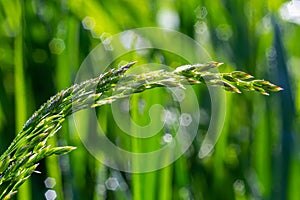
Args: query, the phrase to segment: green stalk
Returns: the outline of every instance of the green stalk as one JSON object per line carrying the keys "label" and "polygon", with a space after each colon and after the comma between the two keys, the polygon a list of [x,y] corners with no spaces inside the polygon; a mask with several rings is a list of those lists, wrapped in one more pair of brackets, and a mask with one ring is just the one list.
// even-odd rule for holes
{"label": "green stalk", "polygon": [[[297,177],[300,177],[300,163],[297,154],[294,153],[292,158],[291,161],[290,174],[289,178],[288,193],[288,199],[293,200],[295,200],[300,199],[300,190],[298,189],[300,184],[300,179]],[[300,83],[299,78],[297,78],[298,82],[296,91],[297,90],[295,94],[296,94],[295,99],[296,112],[298,115],[298,121],[299,123],[300,109]],[[298,123],[297,122],[297,118],[295,121],[295,130],[300,130],[300,124]],[[295,44],[295,48],[297,48],[296,46]],[[298,136],[299,132],[297,135]]]}
{"label": "green stalk", "polygon": [[[171,200],[172,198],[172,173],[173,165],[169,165],[160,170],[157,174],[159,174],[159,184],[157,184],[157,187],[159,187],[158,191],[159,191],[158,195],[158,199],[161,200]],[[172,152],[168,151],[165,156],[166,162],[170,159],[171,153]]]}
{"label": "green stalk", "polygon": [[[272,137],[271,132],[266,126],[268,124],[267,120],[268,118],[268,114],[265,103],[260,97],[254,98],[253,106],[255,114],[255,125],[254,129],[255,133],[253,136],[253,145],[254,149],[253,153],[253,160],[255,168],[259,181],[259,185],[261,190],[262,196],[266,198],[270,196],[272,183],[271,172],[269,169],[271,169],[271,165],[272,159],[270,156],[271,152],[270,140]],[[254,103],[256,102],[261,102],[260,104]]]}
{"label": "green stalk", "polygon": [[[228,180],[224,175],[226,175],[225,170],[224,164],[223,163],[226,159],[226,154],[228,143],[229,125],[227,120],[224,125],[219,123],[223,120],[216,120],[215,124],[213,127],[216,129],[222,130],[222,132],[215,147],[214,156],[213,168],[214,172],[213,171],[214,177],[213,184],[214,188],[213,191],[221,191],[219,192],[211,195],[216,199],[222,198],[222,196],[231,196],[230,191],[221,189],[226,185]],[[230,94],[226,94],[226,98],[219,98],[222,99],[226,99],[226,112],[226,116],[228,119],[231,115],[230,109],[231,110],[232,109],[231,104],[231,96]],[[225,114],[225,113],[220,113],[217,117],[222,118],[221,114]]]}
{"label": "green stalk", "polygon": [[[181,156],[174,164],[174,172],[175,176],[173,177],[175,182],[174,193],[172,194],[173,198],[174,199],[178,199],[183,198],[181,194],[180,195],[180,191],[189,186],[189,183],[188,178],[190,175],[190,173],[188,171],[189,169],[187,165],[187,158],[183,156]],[[176,190],[176,194],[175,192]]]}
{"label": "green stalk", "polygon": [[[162,186],[158,176],[159,176],[160,172],[161,171],[155,171],[151,172],[145,173],[143,175],[143,179],[144,179],[142,187],[143,187],[142,191],[143,197],[146,200],[158,199],[157,198],[157,194],[159,194],[159,187]],[[162,132],[161,131],[156,133],[153,132],[157,131],[152,129],[151,127],[159,127],[161,126],[160,121],[158,121],[152,118],[151,121],[145,121],[144,124],[151,124],[148,131],[155,134],[156,135],[152,137],[147,139],[143,145],[144,147],[143,152],[151,152],[155,150],[160,148],[158,145],[157,141],[160,141],[162,136]],[[149,116],[151,106],[158,104],[159,105],[164,105],[164,98],[166,95],[164,91],[158,89],[154,91],[150,91],[143,93],[142,94],[145,101],[146,99],[146,108],[144,114]],[[155,158],[157,159],[149,160],[149,165],[153,165],[155,163],[159,162],[159,158]],[[155,118],[160,120],[161,113],[158,111],[153,111],[151,112],[156,112],[152,115],[157,116],[157,118]],[[144,116],[140,118],[142,119],[146,119],[148,118]]]}
{"label": "green stalk", "polygon": [[[96,161],[95,165],[96,179],[95,189],[94,198],[93,200],[105,200],[105,195],[104,195],[106,191],[104,190],[99,190],[99,185],[100,185],[104,186],[107,175],[107,171],[106,167],[103,163],[99,162]],[[101,123],[101,128],[103,131],[103,133],[107,133],[108,132],[108,128],[107,127],[109,126],[110,122],[107,118],[107,108],[104,107],[98,115],[98,122]],[[106,155],[102,155],[103,157]]]}
{"label": "green stalk", "polygon": [[[24,77],[25,77],[24,73],[23,58],[23,41],[22,20],[23,20],[22,15],[23,11],[22,9],[23,3],[18,3],[21,8],[19,11],[22,13],[20,13],[21,19],[20,17],[19,32],[16,36],[14,40],[14,54],[15,76],[15,96],[16,118],[16,129],[18,133],[22,128],[22,127],[26,120],[27,116],[27,112],[26,107],[27,107],[26,96],[26,88],[25,90],[26,83]],[[27,200],[31,199],[31,185],[30,180],[27,180],[19,189],[18,198],[21,199]]]}
{"label": "green stalk", "polygon": [[289,177],[288,190],[288,195],[287,199],[292,200],[297,200],[300,198],[300,194],[299,187],[300,181],[298,177],[300,176],[300,164],[297,156],[294,156],[291,161],[290,173]]}
{"label": "green stalk", "polygon": [[[144,183],[143,180],[143,174],[137,173],[133,173],[132,176],[132,184],[133,190],[132,188],[133,197],[132,195],[133,200],[143,200],[143,196],[142,189]],[[138,109],[139,101],[139,95],[133,95],[130,100],[131,110],[131,115],[133,123],[135,123],[139,118],[139,107]],[[133,137],[131,140],[132,148],[132,152],[142,152],[139,141],[140,142],[138,138]],[[137,160],[133,160],[133,172],[138,170],[140,166],[139,167],[139,163]],[[137,135],[140,134],[136,132],[139,130],[135,130],[134,126],[133,124],[132,132],[133,134]]]}

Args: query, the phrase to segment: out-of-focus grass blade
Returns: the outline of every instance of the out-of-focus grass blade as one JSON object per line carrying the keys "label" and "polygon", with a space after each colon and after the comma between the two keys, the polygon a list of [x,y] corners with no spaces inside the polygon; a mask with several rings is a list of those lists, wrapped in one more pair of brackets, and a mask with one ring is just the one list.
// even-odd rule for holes
{"label": "out-of-focus grass blade", "polygon": [[277,180],[281,183],[275,187],[273,191],[273,198],[286,199],[288,194],[289,173],[293,146],[293,122],[295,119],[295,106],[292,91],[290,84],[290,77],[287,69],[286,52],[283,45],[282,40],[282,35],[276,18],[274,16],[272,19],[272,24],[275,32],[274,39],[274,49],[276,52],[276,63],[274,66],[277,70],[277,79],[282,85],[286,89],[280,94],[280,102],[282,123],[280,139],[281,152],[277,157],[279,165],[274,169],[279,171],[276,175],[275,180]]}

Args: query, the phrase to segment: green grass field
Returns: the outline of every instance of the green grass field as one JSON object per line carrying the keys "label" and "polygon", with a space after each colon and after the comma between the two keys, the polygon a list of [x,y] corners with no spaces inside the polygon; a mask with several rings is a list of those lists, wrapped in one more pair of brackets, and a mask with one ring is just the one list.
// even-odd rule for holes
{"label": "green grass field", "polygon": [[[299,147],[300,81],[299,15],[297,24],[288,20],[283,1],[238,1],[226,0],[206,1],[202,0],[176,1],[119,1],[115,0],[43,1],[0,0],[0,151],[2,155],[30,116],[53,95],[79,81],[86,80],[131,61],[137,61],[137,68],[129,69],[130,73],[140,73],[165,68],[172,70],[184,64],[204,63],[211,60],[226,63],[218,69],[223,73],[237,70],[252,74],[256,78],[268,80],[285,89],[267,96],[245,91],[240,94],[227,92],[215,92],[209,87],[198,85],[190,87],[182,94],[182,89],[155,88],[94,109],[95,119],[83,112],[66,120],[58,133],[47,142],[52,146],[74,146],[78,148],[68,154],[48,157],[40,161],[37,170],[42,173],[34,173],[19,189],[13,199],[31,200],[48,199],[95,199],[131,199],[135,200],[170,199],[234,199],[238,200],[253,199],[300,200],[300,151]],[[180,146],[156,156],[141,160],[129,160],[131,171],[122,170],[125,165],[117,163],[113,167],[102,161],[118,156],[120,161],[126,160],[126,154],[117,155],[112,152],[93,152],[83,140],[96,130],[94,119],[100,125],[105,137],[118,147],[132,153],[149,153],[163,148],[177,136],[179,124],[189,123],[190,116],[199,118],[199,122],[190,132],[187,128],[184,136],[194,135],[188,148],[172,162],[172,155],[181,151]],[[213,131],[221,133],[213,149],[208,155],[201,156],[202,143],[211,125]],[[131,30],[145,28],[166,28],[175,31],[166,36],[158,31],[156,35],[146,31],[144,37],[135,37]],[[201,46],[201,54],[186,43],[180,41],[192,41]],[[178,139],[183,147],[190,139],[183,137]],[[185,101],[174,100],[174,93],[177,99],[184,95]],[[144,48],[149,43],[158,48]],[[170,111],[171,115],[165,118],[165,110]],[[290,6],[298,6],[295,0]],[[105,47],[100,52],[99,45]],[[162,119],[168,120],[162,125]],[[191,116],[183,114],[190,112]]]}

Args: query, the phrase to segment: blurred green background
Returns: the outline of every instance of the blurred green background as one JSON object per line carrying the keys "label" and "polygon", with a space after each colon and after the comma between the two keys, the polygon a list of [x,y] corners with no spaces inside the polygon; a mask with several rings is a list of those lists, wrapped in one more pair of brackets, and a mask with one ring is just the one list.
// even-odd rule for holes
{"label": "blurred green background", "polygon": [[[210,100],[206,87],[195,87],[199,100],[202,121],[193,144],[186,153],[170,166],[151,173],[135,174],[126,173],[108,168],[95,159],[83,146],[74,127],[73,119],[66,121],[63,128],[55,138],[51,140],[52,145],[71,145],[79,147],[74,152],[58,157],[53,156],[41,162],[38,168],[41,174],[34,174],[21,188],[16,199],[66,199],[229,199],[300,199],[300,160],[299,137],[300,89],[300,50],[299,45],[300,25],[284,20],[283,1],[277,0],[262,1],[222,0],[209,1],[193,0],[186,1],[164,0],[158,1],[112,0],[108,1],[86,0],[71,1],[71,0],[54,1],[36,0],[29,1],[11,0],[0,0],[0,152],[4,151],[29,117],[40,105],[57,92],[70,86],[74,81],[77,71],[84,59],[93,48],[110,36],[129,29],[144,27],[158,27],[169,28],[187,35],[202,44],[213,59],[228,64],[220,71],[242,70],[251,74],[258,78],[265,78],[284,88],[284,91],[266,97],[259,94],[248,93],[238,94],[226,93],[226,119],[221,136],[211,155],[200,159],[198,155],[201,142],[209,124],[210,112]],[[119,141],[120,146],[126,146],[134,152],[159,148],[158,140],[162,133],[144,143],[123,135],[114,122],[108,105],[97,110],[100,123],[105,127],[107,136],[113,141]],[[164,91],[159,89],[134,96],[130,101],[132,116],[136,123],[144,125],[149,122],[148,111],[152,104],[167,102],[168,94]],[[133,55],[140,63],[155,62],[177,66],[185,63],[175,55],[153,53],[142,59]],[[146,105],[144,111],[140,113],[137,101],[144,99]]]}

